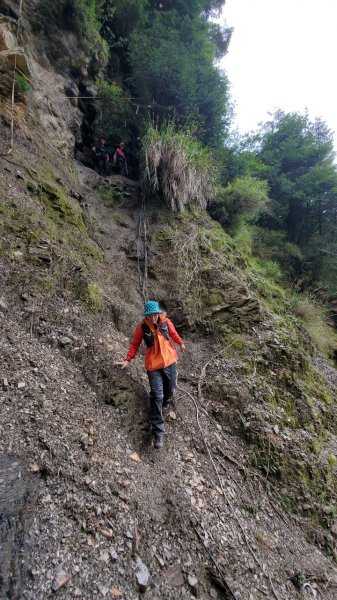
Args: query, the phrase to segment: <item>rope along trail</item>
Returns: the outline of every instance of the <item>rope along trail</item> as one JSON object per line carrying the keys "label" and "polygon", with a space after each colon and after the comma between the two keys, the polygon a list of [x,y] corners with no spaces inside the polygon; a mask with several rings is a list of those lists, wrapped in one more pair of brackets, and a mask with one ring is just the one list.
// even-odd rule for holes
{"label": "rope along trail", "polygon": [[[139,276],[139,284],[143,300],[148,301],[148,266],[149,258],[148,227],[148,221],[146,211],[146,204],[143,189],[141,189],[141,205],[138,224],[138,232],[136,242],[137,265]],[[143,258],[143,260],[143,270],[141,264]],[[142,246],[143,248],[143,257],[142,256]]]}

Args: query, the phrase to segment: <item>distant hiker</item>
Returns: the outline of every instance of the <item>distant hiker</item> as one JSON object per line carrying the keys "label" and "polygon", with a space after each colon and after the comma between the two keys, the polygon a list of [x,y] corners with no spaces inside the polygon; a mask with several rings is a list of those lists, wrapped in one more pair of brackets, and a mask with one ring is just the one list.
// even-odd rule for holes
{"label": "distant hiker", "polygon": [[123,176],[127,176],[128,175],[128,171],[126,159],[125,155],[126,145],[123,141],[118,146],[115,152],[114,157],[114,162],[117,166],[119,174]]}
{"label": "distant hiker", "polygon": [[108,175],[108,171],[109,155],[108,151],[105,145],[105,139],[102,135],[97,144],[91,149],[94,151],[98,170],[99,175]]}
{"label": "distant hiker", "polygon": [[122,361],[115,361],[114,363],[124,369],[127,365],[136,355],[143,340],[147,347],[145,354],[145,365],[150,385],[150,420],[154,437],[154,448],[161,448],[163,444],[164,425],[163,410],[169,409],[176,383],[176,363],[178,359],[177,352],[171,340],[180,346],[181,350],[185,351],[185,346],[171,321],[165,317],[156,301],[147,301],[144,306],[144,320],[136,327],[126,358]]}

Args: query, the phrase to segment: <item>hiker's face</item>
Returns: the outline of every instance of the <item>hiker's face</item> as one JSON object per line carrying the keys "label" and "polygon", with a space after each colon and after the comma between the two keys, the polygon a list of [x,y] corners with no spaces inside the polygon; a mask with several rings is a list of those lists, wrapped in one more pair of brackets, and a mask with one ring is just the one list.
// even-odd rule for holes
{"label": "hiker's face", "polygon": [[157,322],[159,318],[159,313],[155,313],[155,314],[148,315],[147,319],[148,318],[152,323],[157,323]]}

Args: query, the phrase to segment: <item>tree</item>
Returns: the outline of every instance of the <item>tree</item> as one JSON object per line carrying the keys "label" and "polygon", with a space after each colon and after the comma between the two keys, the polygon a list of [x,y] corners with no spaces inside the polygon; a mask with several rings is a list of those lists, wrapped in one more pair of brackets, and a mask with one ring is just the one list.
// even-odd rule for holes
{"label": "tree", "polygon": [[[332,133],[321,119],[311,122],[307,114],[303,115],[295,113],[287,114],[278,110],[271,120],[262,127],[255,141],[259,157],[266,169],[260,174],[269,183],[271,202],[269,213],[261,217],[259,224],[265,228],[286,232],[286,242],[298,246],[303,258],[301,268],[312,285],[319,283],[326,288],[337,287],[337,269],[331,269],[331,265],[337,254],[336,228],[337,212],[337,172],[334,160]],[[330,282],[326,274],[330,272]]]}
{"label": "tree", "polygon": [[237,178],[219,192],[217,202],[212,206],[210,211],[213,217],[221,223],[225,228],[233,232],[239,227],[242,222],[251,224],[255,224],[261,213],[266,210],[269,201],[268,192],[268,186],[267,182],[249,176]]}
{"label": "tree", "polygon": [[[217,52],[221,52],[221,43],[226,46],[225,37],[215,43],[215,29],[199,11],[209,3],[199,2],[163,2],[160,7],[149,14],[146,26],[132,32],[129,42],[129,61],[131,73],[128,80],[134,92],[139,98],[140,104],[151,107],[152,117],[160,123],[173,118],[177,124],[184,125],[193,123],[196,127],[197,135],[202,142],[214,147],[222,144],[228,124],[226,114],[228,103],[228,83],[226,77],[213,65]],[[157,3],[151,3],[153,8],[157,8]],[[217,35],[221,37],[218,29]]]}

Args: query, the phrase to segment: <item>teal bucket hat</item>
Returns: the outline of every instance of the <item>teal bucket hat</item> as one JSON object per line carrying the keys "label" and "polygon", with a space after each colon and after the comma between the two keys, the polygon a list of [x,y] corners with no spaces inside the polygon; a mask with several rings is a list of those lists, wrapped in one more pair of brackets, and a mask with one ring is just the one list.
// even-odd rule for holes
{"label": "teal bucket hat", "polygon": [[143,314],[145,315],[158,314],[162,312],[159,306],[159,303],[155,301],[149,301],[144,304],[144,310]]}

